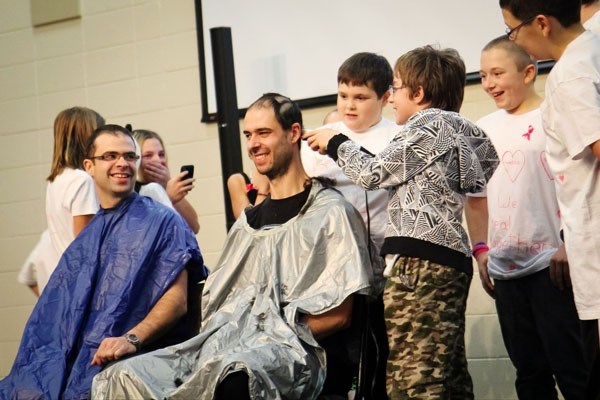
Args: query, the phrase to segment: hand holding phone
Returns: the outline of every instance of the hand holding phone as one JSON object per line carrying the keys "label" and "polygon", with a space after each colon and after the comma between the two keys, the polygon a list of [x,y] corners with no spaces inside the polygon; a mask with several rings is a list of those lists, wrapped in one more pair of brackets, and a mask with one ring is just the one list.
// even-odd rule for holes
{"label": "hand holding phone", "polygon": [[180,170],[180,172],[181,172],[187,171],[188,173],[189,174],[185,175],[183,179],[188,179],[193,178],[194,174],[194,165],[183,165]]}
{"label": "hand holding phone", "polygon": [[[166,190],[172,203],[176,204],[184,198],[194,187],[193,185],[194,165],[183,165],[180,170],[180,173],[176,176],[169,180],[167,184]],[[188,174],[181,176],[184,171]]]}

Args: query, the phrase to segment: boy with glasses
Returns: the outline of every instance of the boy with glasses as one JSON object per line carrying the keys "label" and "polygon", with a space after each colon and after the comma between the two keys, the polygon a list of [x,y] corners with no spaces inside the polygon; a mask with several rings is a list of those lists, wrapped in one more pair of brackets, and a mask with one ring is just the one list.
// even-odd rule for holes
{"label": "boy with glasses", "polygon": [[600,312],[600,239],[598,233],[600,227],[600,140],[600,37],[584,28],[580,22],[581,2],[577,0],[501,0],[500,5],[505,23],[509,27],[518,25],[522,21],[533,18],[532,22],[521,29],[514,41],[536,59],[552,59],[557,61],[546,80],[546,98],[541,107],[544,129],[547,135],[547,161],[555,179],[566,249],[569,258],[570,272],[577,311],[583,324],[586,353],[590,359],[591,370],[589,390],[586,399],[595,399],[600,396],[600,371],[598,327]]}
{"label": "boy with glasses", "polygon": [[351,180],[368,190],[384,188],[389,192],[387,229],[381,252],[386,258],[386,275],[388,279],[384,292],[385,313],[390,351],[387,369],[387,391],[390,399],[422,398],[431,399],[473,399],[472,382],[467,367],[464,339],[466,300],[472,275],[471,251],[465,231],[461,224],[465,193],[481,191],[492,174],[498,162],[495,150],[482,130],[458,114],[464,95],[465,65],[455,49],[440,50],[427,46],[413,50],[398,58],[394,68],[393,93],[390,98],[397,124],[405,124],[387,147],[376,155],[366,153],[346,136],[332,130],[312,131],[304,135],[312,149],[329,154]]}

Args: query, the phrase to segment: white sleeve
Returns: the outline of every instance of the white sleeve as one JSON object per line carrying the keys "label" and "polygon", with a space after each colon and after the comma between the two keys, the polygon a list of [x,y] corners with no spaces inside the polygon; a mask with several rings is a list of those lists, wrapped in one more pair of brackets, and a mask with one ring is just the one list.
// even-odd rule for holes
{"label": "white sleeve", "polygon": [[67,186],[67,193],[65,193],[65,200],[70,200],[69,208],[72,216],[89,215],[96,214],[99,208],[99,205],[95,190],[95,184],[92,178],[84,171],[77,170],[77,172],[71,184]]}
{"label": "white sleeve", "polygon": [[45,230],[40,237],[37,244],[28,256],[21,269],[17,277],[18,282],[28,286],[32,286],[37,284],[37,270],[43,269],[43,265],[46,261],[48,248],[51,246],[50,238],[48,230]]}
{"label": "white sleeve", "polygon": [[139,194],[145,196],[149,197],[162,204],[174,210],[174,208],[171,202],[165,189],[159,184],[154,182],[143,185],[140,189]]}
{"label": "white sleeve", "polygon": [[302,141],[301,146],[301,157],[302,165],[305,171],[309,177],[313,177],[317,172],[316,163],[317,165],[317,158],[319,154],[318,152],[312,150],[305,141]]}

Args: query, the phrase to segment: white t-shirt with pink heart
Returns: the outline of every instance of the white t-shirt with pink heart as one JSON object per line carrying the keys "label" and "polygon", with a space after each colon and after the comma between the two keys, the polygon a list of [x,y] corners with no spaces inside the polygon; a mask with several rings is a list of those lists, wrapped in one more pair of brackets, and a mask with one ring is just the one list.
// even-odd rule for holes
{"label": "white t-shirt with pink heart", "polygon": [[512,115],[503,110],[499,110],[480,119],[477,123],[487,133],[495,147],[501,162],[487,186],[487,191],[489,218],[488,231],[489,258],[488,265],[490,276],[495,279],[512,279],[529,275],[549,266],[551,257],[562,243],[560,239],[560,218],[559,207],[556,199],[554,179],[546,160],[546,136],[543,129],[540,108],[520,115]]}

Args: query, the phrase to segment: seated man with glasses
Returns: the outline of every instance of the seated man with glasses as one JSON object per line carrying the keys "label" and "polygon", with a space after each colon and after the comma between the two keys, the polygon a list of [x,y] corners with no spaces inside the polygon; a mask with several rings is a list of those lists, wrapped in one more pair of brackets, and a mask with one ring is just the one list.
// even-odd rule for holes
{"label": "seated man with glasses", "polygon": [[93,376],[110,362],[141,352],[184,341],[191,336],[192,313],[188,313],[188,287],[207,276],[194,234],[176,212],[134,192],[137,156],[133,139],[127,130],[117,125],[105,125],[95,130],[88,143],[84,168],[94,180],[101,209],[65,252],[27,323],[15,362],[9,376],[0,383],[0,398],[43,398],[47,399],[70,398],[88,398]]}

